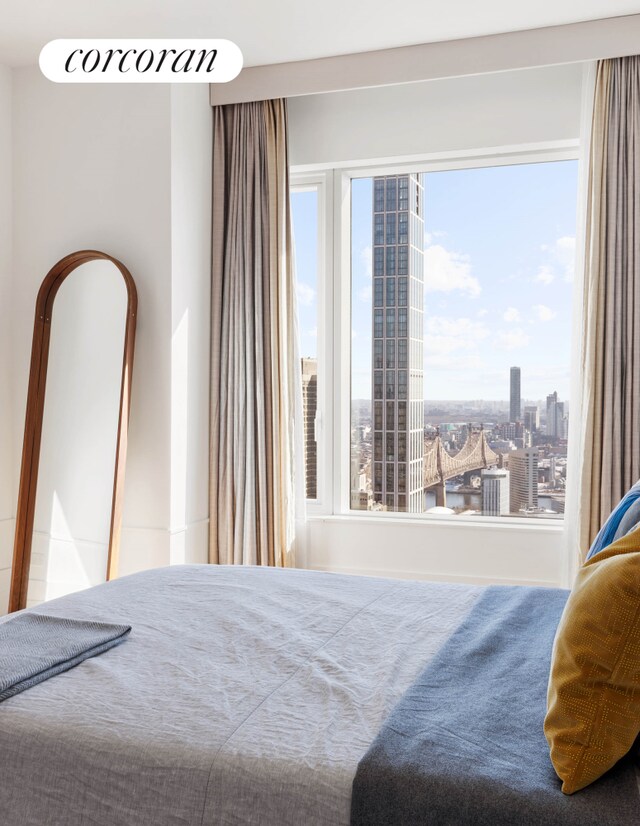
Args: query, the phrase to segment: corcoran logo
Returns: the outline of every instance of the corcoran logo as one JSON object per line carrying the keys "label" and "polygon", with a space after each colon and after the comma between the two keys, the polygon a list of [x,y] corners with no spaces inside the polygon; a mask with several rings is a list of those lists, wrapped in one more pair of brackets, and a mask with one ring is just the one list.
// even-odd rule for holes
{"label": "corcoran logo", "polygon": [[243,57],[239,47],[231,41],[223,39],[59,39],[50,42],[41,50],[39,60],[40,69],[49,80],[60,83],[191,83],[195,82],[222,83],[233,80],[242,69]]}

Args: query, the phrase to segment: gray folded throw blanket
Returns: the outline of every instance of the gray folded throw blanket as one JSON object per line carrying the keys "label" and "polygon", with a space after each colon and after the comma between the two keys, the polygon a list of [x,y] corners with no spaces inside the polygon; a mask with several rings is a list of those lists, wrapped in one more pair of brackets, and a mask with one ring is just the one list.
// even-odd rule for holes
{"label": "gray folded throw blanket", "polygon": [[37,613],[25,612],[12,619],[0,624],[0,702],[111,648],[124,640],[131,630],[131,626],[55,617]]}

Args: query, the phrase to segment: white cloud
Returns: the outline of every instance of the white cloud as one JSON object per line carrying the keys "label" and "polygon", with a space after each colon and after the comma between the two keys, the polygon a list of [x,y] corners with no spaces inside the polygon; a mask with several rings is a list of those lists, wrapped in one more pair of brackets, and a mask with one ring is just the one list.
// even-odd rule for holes
{"label": "white cloud", "polygon": [[435,238],[441,238],[446,236],[446,232],[441,230],[433,230],[431,231],[425,230],[424,238],[425,246],[431,245]]}
{"label": "white cloud", "polygon": [[573,281],[575,264],[576,239],[572,236],[563,236],[557,240],[553,252],[558,262],[563,269],[564,279],[567,281]]}
{"label": "white cloud", "polygon": [[521,317],[520,313],[518,309],[513,307],[509,307],[503,314],[503,319],[507,322],[512,323],[521,321]]}
{"label": "white cloud", "polygon": [[562,236],[552,244],[545,244],[540,248],[547,254],[548,262],[541,266],[534,280],[547,285],[553,282],[557,277],[569,282],[573,281],[576,244],[575,236]]}
{"label": "white cloud", "polygon": [[542,304],[537,304],[532,307],[537,316],[537,319],[542,322],[547,322],[551,320],[556,317],[556,312],[547,306]]}
{"label": "white cloud", "polygon": [[544,265],[540,267],[538,272],[534,278],[534,281],[548,285],[552,283],[555,279],[555,275],[552,269],[548,265]]}
{"label": "white cloud", "polygon": [[365,303],[371,304],[372,298],[372,288],[371,284],[370,284],[358,290],[357,295],[359,300]]}
{"label": "white cloud", "polygon": [[488,313],[489,311],[485,308],[481,308],[481,309],[477,311],[476,316],[478,318],[482,318],[489,314]]}
{"label": "white cloud", "polygon": [[309,285],[298,281],[296,290],[298,302],[300,305],[309,306],[313,304],[316,294],[315,290]]}
{"label": "white cloud", "polygon": [[474,369],[482,367],[482,362],[476,351],[479,343],[489,335],[489,330],[483,323],[466,318],[453,319],[435,316],[426,319],[424,340],[425,366],[454,370],[469,369]]}
{"label": "white cloud", "polygon": [[479,295],[481,291],[480,283],[471,273],[472,269],[469,256],[445,249],[443,246],[435,244],[427,247],[425,251],[425,288],[427,292],[449,292],[458,290],[472,297]]}
{"label": "white cloud", "polygon": [[372,278],[372,246],[367,246],[360,251],[361,259],[363,262],[365,270],[365,277]]}
{"label": "white cloud", "polygon": [[530,337],[525,331],[520,328],[516,328],[508,331],[499,331],[496,338],[496,345],[498,349],[509,350],[521,349],[528,346],[530,342]]}

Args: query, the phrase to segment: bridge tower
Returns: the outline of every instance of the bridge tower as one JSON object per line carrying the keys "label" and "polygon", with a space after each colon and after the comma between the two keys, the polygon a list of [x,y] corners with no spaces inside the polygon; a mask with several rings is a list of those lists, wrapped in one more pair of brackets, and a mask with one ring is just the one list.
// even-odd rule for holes
{"label": "bridge tower", "polygon": [[434,488],[436,502],[436,506],[441,507],[446,507],[446,487],[445,474],[443,468],[443,458],[442,453],[444,450],[438,428],[437,445],[437,465],[439,480],[440,480]]}

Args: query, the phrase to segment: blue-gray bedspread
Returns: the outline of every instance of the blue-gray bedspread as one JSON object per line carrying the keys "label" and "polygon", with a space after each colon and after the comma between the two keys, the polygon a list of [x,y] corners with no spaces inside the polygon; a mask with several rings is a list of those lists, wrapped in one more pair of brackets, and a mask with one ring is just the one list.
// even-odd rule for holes
{"label": "blue-gray bedspread", "polygon": [[353,784],[351,826],[462,826],[467,823],[476,826],[543,826],[554,824],[572,826],[619,826],[638,822],[639,800],[635,771],[631,759],[627,757],[598,782],[571,797],[563,795],[551,763],[543,729],[552,642],[568,593],[554,588],[490,587],[395,707],[359,765]]}
{"label": "blue-gray bedspread", "polygon": [[69,619],[26,612],[0,625],[0,702],[77,665],[84,660],[102,653],[121,642],[131,630],[131,626],[125,625]]}

